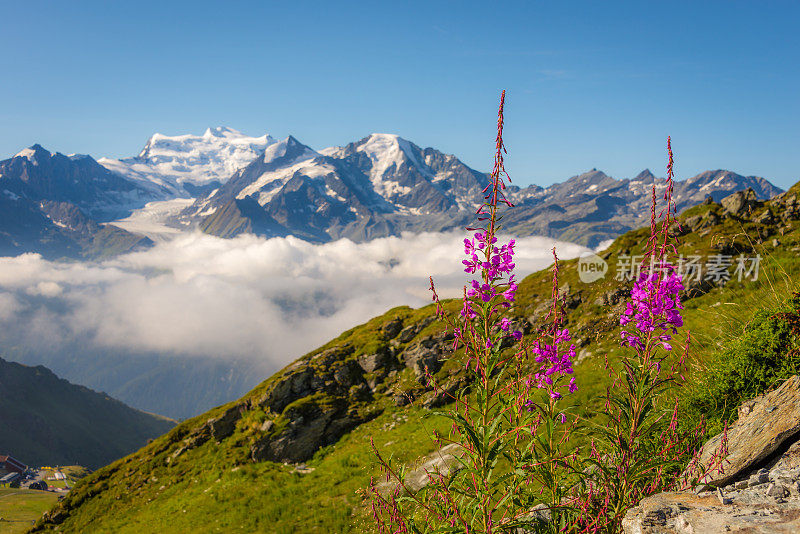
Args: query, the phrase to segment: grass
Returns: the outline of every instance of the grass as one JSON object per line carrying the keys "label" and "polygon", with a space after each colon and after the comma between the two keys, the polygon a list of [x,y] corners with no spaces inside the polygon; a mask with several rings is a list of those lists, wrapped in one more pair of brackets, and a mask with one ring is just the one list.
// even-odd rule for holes
{"label": "grass", "polygon": [[13,534],[27,532],[33,523],[37,519],[57,501],[58,495],[54,493],[35,490],[0,488],[0,534]]}
{"label": "grass", "polygon": [[[82,480],[56,510],[66,510],[70,516],[60,526],[61,532],[82,532],[91,529],[107,532],[138,533],[170,531],[185,532],[367,532],[370,525],[357,492],[377,473],[371,438],[382,452],[408,463],[435,448],[428,436],[431,429],[447,430],[449,424],[415,405],[399,408],[390,401],[395,393],[420,388],[407,368],[377,392],[367,408],[383,413],[320,451],[306,464],[314,470],[302,475],[291,465],[250,461],[248,443],[266,414],[249,407],[233,434],[218,443],[212,439],[175,457],[184,440],[231,405],[223,406],[184,423],[136,453],[98,471]],[[781,246],[773,248],[770,241],[779,230],[754,223],[725,216],[717,204],[693,207],[688,214],[718,220],[714,225],[682,236],[678,253],[705,256],[734,248],[763,256],[762,271],[757,281],[735,281],[685,301],[685,327],[692,332],[687,378],[699,378],[715,368],[726,345],[735,341],[761,305],[782,303],[800,279],[800,231],[788,227],[780,234]],[[579,281],[576,260],[562,262],[560,283],[579,296],[579,304],[567,310],[567,323],[584,358],[574,367],[579,390],[571,397],[574,412],[590,421],[603,411],[599,400],[608,383],[605,356],[613,363],[620,353],[618,319],[626,295],[616,304],[602,304],[603,295],[613,294],[621,285],[611,276],[589,285]],[[335,348],[343,362],[382,347],[381,325],[397,317],[407,325],[422,321],[434,312],[431,306],[416,310],[401,306],[346,332],[301,359],[304,363],[323,350]],[[521,322],[538,323],[551,291],[551,274],[546,270],[527,276],[520,285],[517,303],[511,312]],[[648,228],[623,234],[603,255],[613,270],[620,255],[640,253]],[[270,390],[290,368],[266,380],[241,400],[245,404]],[[458,356],[444,363],[442,376],[459,369]],[[435,321],[424,328],[417,338],[435,333],[443,327]],[[53,523],[41,523],[42,531],[56,528]],[[683,350],[683,341],[674,342],[675,352]],[[299,409],[304,403],[291,404],[286,410]],[[446,306],[458,308],[454,300]],[[315,396],[313,402],[327,402]]]}
{"label": "grass", "polygon": [[[390,453],[394,450],[396,461],[408,462],[430,451],[433,447],[427,436],[432,429],[445,430],[447,423],[430,412],[411,407],[387,412],[347,435],[335,445],[320,451],[306,465],[314,470],[305,474],[298,473],[293,466],[269,463],[247,464],[234,466],[226,461],[225,454],[216,444],[208,443],[191,452],[177,472],[154,462],[143,487],[132,493],[128,491],[128,484],[135,481],[116,476],[101,485],[105,499],[87,500],[78,514],[71,519],[67,531],[82,532],[92,528],[107,532],[130,533],[171,531],[200,533],[207,532],[352,532],[353,521],[361,521],[361,498],[356,491],[365,486],[372,471],[374,458],[370,443],[373,438],[379,450]],[[392,422],[397,426],[389,430]]]}

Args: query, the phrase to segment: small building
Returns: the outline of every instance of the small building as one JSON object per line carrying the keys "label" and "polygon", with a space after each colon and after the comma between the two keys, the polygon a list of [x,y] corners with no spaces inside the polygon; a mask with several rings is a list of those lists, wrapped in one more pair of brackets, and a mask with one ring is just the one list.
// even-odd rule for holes
{"label": "small building", "polygon": [[0,469],[8,473],[13,472],[21,474],[25,472],[28,468],[28,466],[8,455],[0,455]]}
{"label": "small building", "polygon": [[15,472],[11,472],[0,478],[0,486],[4,486],[8,485],[17,480],[21,477],[20,473]]}

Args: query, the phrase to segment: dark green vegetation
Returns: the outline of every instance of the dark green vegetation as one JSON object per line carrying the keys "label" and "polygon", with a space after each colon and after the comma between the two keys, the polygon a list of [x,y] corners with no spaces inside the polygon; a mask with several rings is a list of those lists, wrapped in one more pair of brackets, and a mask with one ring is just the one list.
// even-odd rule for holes
{"label": "dark green vegetation", "polygon": [[39,519],[41,515],[56,503],[59,496],[55,493],[35,490],[21,489],[0,488],[0,534],[15,534],[27,532],[35,520]]}
{"label": "dark green vegetation", "polygon": [[[447,429],[447,424],[427,410],[443,401],[415,373],[423,363],[437,368],[436,359],[445,359],[435,376],[446,387],[459,387],[460,363],[447,351],[450,344],[439,323],[428,321],[434,310],[431,306],[416,310],[397,308],[349,331],[302,358],[236,401],[187,421],[141,450],[88,476],[38,524],[36,530],[124,532],[362,532],[369,523],[356,490],[364,488],[376,473],[370,438],[383,453],[404,462],[433,450],[434,446],[426,436],[433,428]],[[755,310],[766,304],[780,305],[795,290],[800,270],[800,188],[799,184],[785,194],[765,204],[745,194],[691,208],[681,218],[678,254],[706,257],[714,254],[762,256],[758,281],[733,279],[725,285],[690,280],[684,300],[686,326],[691,332],[688,378],[712,376],[730,343],[752,319]],[[621,235],[602,255],[611,269],[605,279],[588,285],[580,282],[575,260],[561,263],[560,297],[566,307],[567,323],[578,344],[579,362],[574,366],[580,390],[571,397],[577,413],[591,419],[602,410],[599,401],[608,381],[604,355],[613,363],[618,353],[618,319],[630,287],[613,279],[619,257],[641,253],[649,228]],[[530,334],[544,320],[552,288],[549,270],[529,275],[520,285],[517,304],[511,311],[518,325]],[[758,392],[758,388],[745,389],[735,383],[722,393],[734,399]],[[775,372],[769,371],[760,387],[768,387]],[[684,349],[681,342],[674,343],[676,353]]]}
{"label": "dark green vegetation", "polygon": [[753,398],[774,387],[791,376],[797,374],[800,368],[800,293],[796,293],[785,302],[760,308],[749,321],[744,324],[739,335],[727,342],[722,350],[715,353],[706,370],[699,374],[687,390],[686,402],[695,422],[703,415],[708,422],[708,434],[715,434],[721,431],[724,421],[735,419],[737,408],[743,401]]}
{"label": "dark green vegetation", "polygon": [[74,464],[95,468],[105,465],[146,444],[147,440],[158,436],[174,427],[175,422],[169,419],[136,410],[108,396],[60,379],[44,366],[30,367],[0,359],[0,452],[14,456],[31,466]]}

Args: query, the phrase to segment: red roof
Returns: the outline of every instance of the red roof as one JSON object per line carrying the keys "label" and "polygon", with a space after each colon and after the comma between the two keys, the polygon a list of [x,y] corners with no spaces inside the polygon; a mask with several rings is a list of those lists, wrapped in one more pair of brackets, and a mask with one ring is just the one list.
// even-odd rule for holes
{"label": "red roof", "polygon": [[21,473],[27,469],[26,465],[11,457],[7,455],[0,455],[0,465],[3,465],[7,470],[14,471]]}

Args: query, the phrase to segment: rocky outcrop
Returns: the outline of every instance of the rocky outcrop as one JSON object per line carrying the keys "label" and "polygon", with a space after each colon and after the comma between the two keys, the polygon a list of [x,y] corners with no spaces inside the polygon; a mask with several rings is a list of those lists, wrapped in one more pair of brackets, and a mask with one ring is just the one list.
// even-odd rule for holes
{"label": "rocky outcrop", "polygon": [[738,191],[720,200],[720,202],[726,214],[731,214],[738,217],[745,217],[750,215],[756,208],[762,204],[751,187],[743,191]]}
{"label": "rocky outcrop", "polygon": [[[403,483],[406,489],[412,492],[416,492],[425,487],[437,476],[450,476],[462,468],[457,456],[463,449],[461,445],[453,443],[439,449],[422,459],[416,468],[406,473]],[[397,489],[399,483],[395,480],[379,482],[377,489],[382,495],[388,495]]]}
{"label": "rocky outcrop", "polygon": [[[254,405],[269,414],[269,426],[261,428],[258,435],[253,438],[250,453],[253,461],[299,462],[307,460],[321,447],[334,443],[345,433],[381,413],[372,401],[379,384],[396,376],[403,366],[412,369],[420,386],[413,391],[400,394],[403,399],[398,406],[422,397],[421,404],[427,408],[437,407],[447,403],[464,383],[459,377],[448,377],[441,388],[432,391],[432,385],[426,385],[427,373],[435,374],[441,369],[452,335],[441,333],[416,339],[422,330],[433,321],[435,317],[427,317],[423,320],[404,326],[400,320],[389,321],[380,328],[385,340],[391,337],[391,345],[381,346],[373,352],[355,355],[353,347],[347,344],[327,349],[305,360],[300,360],[285,370],[255,401]],[[403,351],[400,344],[410,341]]]}
{"label": "rocky outcrop", "polygon": [[[642,500],[637,507],[630,510],[623,521],[623,529],[626,534],[676,534],[726,532],[770,533],[779,532],[800,532],[800,376],[793,376],[775,390],[743,404],[739,409],[738,419],[727,432],[727,453],[721,469],[712,469],[693,490],[660,493]],[[712,465],[712,458],[723,450],[723,435],[719,434],[706,443],[699,458],[700,465],[707,467]]]}

